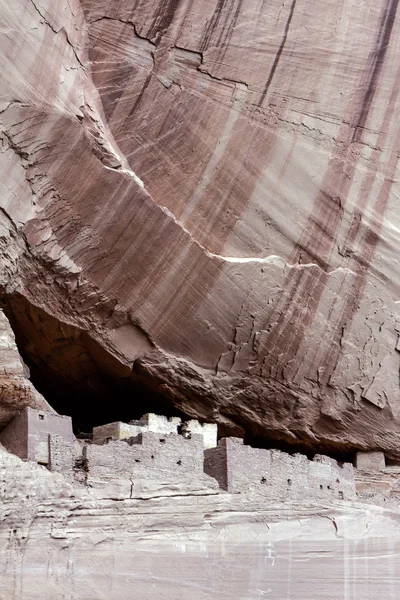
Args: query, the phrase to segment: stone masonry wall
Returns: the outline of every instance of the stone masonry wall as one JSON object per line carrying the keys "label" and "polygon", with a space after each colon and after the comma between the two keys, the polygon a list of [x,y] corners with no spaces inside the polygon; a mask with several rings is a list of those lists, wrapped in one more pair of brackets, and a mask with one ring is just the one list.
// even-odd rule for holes
{"label": "stone masonry wall", "polygon": [[72,479],[75,460],[74,451],[74,445],[62,436],[55,434],[49,434],[48,438],[49,450],[49,460],[48,467],[50,471],[55,472],[62,473]]}
{"label": "stone masonry wall", "polygon": [[244,445],[242,440],[238,438],[226,438],[220,441],[216,449],[205,450],[205,472],[209,475],[216,478],[222,487],[230,493],[250,492],[264,495],[275,500],[291,500],[308,498],[320,500],[336,498],[341,499],[353,499],[355,495],[355,489],[353,467],[349,463],[341,467],[334,460],[324,456],[316,456],[312,462],[304,455],[297,454],[293,456],[280,451],[259,449]]}
{"label": "stone masonry wall", "polygon": [[163,435],[173,434],[178,435],[181,427],[181,433],[188,438],[193,434],[202,434],[205,448],[217,447],[217,425],[209,423],[202,424],[195,420],[190,420],[183,423],[179,417],[172,417],[170,418],[152,413],[148,413],[138,420],[133,420],[128,423],[119,422],[115,422],[93,428],[93,434],[92,439],[94,444],[100,444],[112,440],[121,440],[136,436],[146,432],[152,432]]}
{"label": "stone masonry wall", "polygon": [[0,440],[9,451],[23,458],[47,465],[50,471],[62,473],[71,480],[79,473],[85,473],[81,483],[136,479],[176,484],[183,483],[197,487],[220,488],[230,493],[260,494],[273,501],[300,501],[306,498],[312,501],[328,501],[334,499],[355,499],[355,480],[353,466],[349,464],[340,465],[329,457],[318,455],[311,462],[306,456],[298,454],[292,455],[276,450],[259,449],[244,444],[241,438],[226,438],[219,441],[217,447],[204,449],[209,444],[213,443],[214,430],[192,422],[179,435],[177,422],[155,415],[146,415],[141,421],[143,427],[174,429],[168,434],[146,430],[136,436],[121,440],[117,437],[128,432],[121,429],[121,423],[112,423],[101,428],[106,440],[103,444],[85,444],[75,466],[75,442],[70,418],[26,408],[0,433]]}
{"label": "stone masonry wall", "polygon": [[177,481],[184,478],[204,478],[203,464],[204,459],[203,436],[194,433],[190,439],[186,439],[182,436],[173,434],[164,436],[153,432],[146,432],[128,441],[111,441],[103,445],[92,444],[85,447],[83,454],[89,476],[95,478],[103,479],[130,478],[135,477],[153,479],[161,477],[173,478]]}
{"label": "stone masonry wall", "polygon": [[73,447],[73,442],[74,438],[72,428],[72,422],[70,417],[58,415],[59,414],[34,409],[30,407],[25,407],[0,433],[0,441],[8,451],[18,456],[23,459],[37,462],[43,464],[48,465],[50,460],[49,445],[49,434],[57,435],[64,440],[65,447]]}

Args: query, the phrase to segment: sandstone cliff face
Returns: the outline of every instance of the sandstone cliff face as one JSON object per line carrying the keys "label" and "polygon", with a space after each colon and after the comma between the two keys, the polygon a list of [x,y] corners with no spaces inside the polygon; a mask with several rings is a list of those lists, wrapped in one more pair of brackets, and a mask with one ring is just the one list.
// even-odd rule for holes
{"label": "sandstone cliff face", "polygon": [[2,0],[0,40],[1,222],[1,292],[26,360],[37,366],[45,359],[51,377],[96,389],[98,371],[129,389],[136,379],[154,387],[186,413],[222,423],[228,428],[325,449],[382,449],[395,456],[399,449],[398,256],[399,239],[398,168],[399,139],[398,62],[400,23],[397,0],[379,0],[372,5],[350,1],[212,0],[194,3],[189,0],[118,2],[105,1]]}
{"label": "sandstone cliff face", "polygon": [[25,406],[29,405],[38,409],[47,410],[51,410],[51,408],[42,396],[38,393],[29,380],[29,371],[22,361],[19,354],[11,328],[6,318],[0,309],[0,426],[1,428]]}
{"label": "sandstone cliff face", "polygon": [[53,600],[58,597],[74,600],[119,600],[141,596],[149,600],[188,598],[199,600],[229,599],[254,600],[265,598],[300,600],[334,598],[354,599],[383,597],[392,600],[398,598],[400,535],[398,513],[342,502],[327,506],[323,504],[267,504],[259,500],[208,491],[189,492],[182,486],[147,488],[125,495],[116,489],[94,489],[85,491],[71,488],[61,477],[31,463],[25,463],[0,449],[0,600]]}

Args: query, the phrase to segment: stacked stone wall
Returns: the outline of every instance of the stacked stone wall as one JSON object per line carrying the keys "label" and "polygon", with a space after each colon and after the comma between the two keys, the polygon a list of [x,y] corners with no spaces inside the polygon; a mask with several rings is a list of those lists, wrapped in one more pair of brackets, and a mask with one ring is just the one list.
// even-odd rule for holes
{"label": "stacked stone wall", "polygon": [[[175,484],[184,483],[197,489],[201,487],[220,488],[230,493],[260,494],[273,501],[328,501],[334,499],[355,499],[355,480],[353,466],[349,464],[340,465],[329,457],[318,455],[311,462],[306,456],[299,454],[291,455],[280,451],[255,448],[244,444],[241,438],[226,438],[219,441],[217,447],[203,448],[214,443],[214,429],[190,420],[185,428],[180,428],[182,435],[178,433],[179,419],[169,419],[150,414],[134,424],[113,423],[103,426],[98,439],[106,439],[105,443],[84,444],[82,456],[78,451],[75,462],[75,445],[70,418],[34,410],[27,408],[0,434],[9,450],[23,458],[47,465],[51,471],[60,472],[71,478],[79,472],[85,472],[84,481],[146,480]],[[141,434],[125,438],[131,430],[123,427],[132,427]],[[118,439],[121,434],[125,439]]]}
{"label": "stacked stone wall", "polygon": [[48,465],[50,460],[49,453],[49,434],[53,434],[63,438],[66,446],[73,446],[73,442],[74,438],[72,428],[72,422],[70,417],[63,416],[48,412],[36,410],[26,406],[0,434],[0,441],[6,448],[9,451],[23,459],[33,461],[41,464]]}
{"label": "stacked stone wall", "polygon": [[321,500],[334,498],[352,500],[355,496],[355,488],[353,466],[349,464],[340,467],[334,459],[323,456],[316,456],[312,462],[306,456],[299,454],[292,455],[276,450],[257,449],[243,444],[243,440],[235,438],[227,438],[220,441],[216,449],[205,450],[205,472],[218,480],[223,489],[231,493],[250,493],[261,494],[273,500],[300,500],[306,498],[314,500]]}
{"label": "stacked stone wall", "polygon": [[203,437],[198,434],[193,434],[189,440],[176,434],[162,435],[152,432],[145,432],[137,437],[124,441],[111,441],[103,445],[87,445],[84,449],[84,458],[89,476],[100,479],[131,478],[146,478],[151,479],[167,477],[178,481],[187,477],[196,478],[204,478],[204,472],[203,466],[204,458]]}

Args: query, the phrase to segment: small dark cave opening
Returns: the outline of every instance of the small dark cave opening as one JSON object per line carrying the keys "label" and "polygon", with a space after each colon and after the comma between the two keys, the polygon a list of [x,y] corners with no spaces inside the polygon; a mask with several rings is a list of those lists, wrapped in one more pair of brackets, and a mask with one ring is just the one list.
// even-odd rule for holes
{"label": "small dark cave opening", "polygon": [[30,379],[35,387],[40,392],[55,411],[72,417],[75,436],[80,437],[88,437],[95,426],[115,421],[129,422],[151,411],[169,417],[176,416],[190,418],[173,405],[172,400],[154,383],[144,379],[143,374],[136,372],[116,359],[84,331],[74,326],[58,320],[31,304],[23,296],[15,295],[2,300],[1,305],[12,327],[20,354],[30,371]]}

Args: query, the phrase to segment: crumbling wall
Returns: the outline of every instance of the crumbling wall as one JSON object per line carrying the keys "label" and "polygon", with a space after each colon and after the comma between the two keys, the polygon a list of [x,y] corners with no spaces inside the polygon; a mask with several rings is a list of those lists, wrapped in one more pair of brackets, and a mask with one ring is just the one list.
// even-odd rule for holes
{"label": "crumbling wall", "polygon": [[170,418],[152,413],[148,413],[138,420],[133,420],[129,422],[130,425],[138,427],[138,434],[147,431],[158,433],[166,435],[173,434],[178,434],[178,428],[181,424],[181,419],[178,417],[170,417]]}
{"label": "crumbling wall", "polygon": [[204,449],[214,448],[217,446],[217,442],[218,430],[217,424],[205,423],[201,424],[198,420],[193,419],[183,423],[181,431],[184,436],[188,437],[194,434],[200,434],[203,436],[204,444]]}
{"label": "crumbling wall", "polygon": [[49,442],[49,435],[53,434],[64,440],[65,446],[73,448],[73,442],[74,438],[72,428],[72,422],[70,417],[33,409],[34,408],[26,407],[11,421],[7,427],[0,432],[0,441],[8,451],[18,456],[23,459],[33,461],[41,464],[48,465],[50,461]]}
{"label": "crumbling wall", "polygon": [[209,423],[200,424],[198,420],[190,420],[183,423],[179,417],[174,417],[168,418],[164,416],[152,413],[148,413],[138,420],[133,420],[128,423],[124,423],[119,421],[100,426],[93,428],[93,434],[92,439],[94,444],[101,444],[113,440],[122,440],[137,436],[146,432],[153,432],[162,435],[178,434],[180,430],[183,435],[188,438],[193,434],[202,434],[204,442],[204,448],[216,447],[217,443],[217,425]]}
{"label": "crumbling wall", "polygon": [[[204,449],[205,445],[214,443],[214,429],[201,425],[195,421],[189,422],[187,429],[178,434],[179,419],[170,420],[156,415],[147,415],[133,426],[117,422],[103,426],[97,439],[107,439],[106,444],[84,444],[82,456],[78,451],[77,457],[86,475],[78,481],[140,480],[169,482],[173,483],[190,482],[194,485],[212,488],[218,487],[231,493],[256,493],[277,501],[301,501],[305,498],[312,500],[351,499],[355,498],[355,488],[353,466],[349,464],[339,466],[337,462],[329,457],[318,455],[310,462],[306,456],[298,454],[292,455],[276,450],[257,449],[244,444],[241,438],[226,438],[219,441],[217,447]],[[0,440],[8,450],[23,458],[47,465],[51,471],[62,473],[71,480],[74,476],[75,452],[71,418],[26,408],[13,421],[0,435]],[[131,432],[126,427],[139,428],[140,434],[121,441],[118,436]],[[141,427],[174,431],[166,435],[157,431],[140,431]]]}
{"label": "crumbling wall", "polygon": [[121,440],[137,436],[148,431],[164,435],[174,434],[178,434],[178,428],[181,424],[181,419],[177,417],[168,418],[164,416],[152,413],[148,413],[138,420],[133,420],[128,423],[118,422],[111,423],[93,428],[93,443],[98,444],[102,444],[111,440]]}
{"label": "crumbling wall", "polygon": [[346,464],[342,467],[334,460],[328,457],[317,455],[312,462],[306,456],[298,454],[292,455],[276,450],[259,449],[244,445],[242,440],[238,438],[226,438],[220,441],[217,448],[205,450],[205,472],[209,475],[216,478],[224,489],[232,493],[253,493],[262,494],[274,500],[298,500],[306,498],[321,500],[336,498],[341,499],[353,499],[355,495],[354,473],[352,465]]}
{"label": "crumbling wall", "polygon": [[385,456],[383,452],[357,452],[356,457],[356,468],[359,470],[374,472],[375,471],[379,471],[385,469],[386,465]]}
{"label": "crumbling wall", "polygon": [[102,444],[110,441],[123,440],[137,435],[141,432],[137,427],[118,421],[119,422],[114,422],[93,428],[92,438],[93,444]]}
{"label": "crumbling wall", "polygon": [[62,473],[71,479],[73,475],[73,469],[75,461],[74,444],[60,435],[50,433],[48,437],[49,451],[49,460],[48,467],[50,471],[55,472]]}
{"label": "crumbling wall", "polygon": [[102,479],[129,478],[137,477],[150,479],[166,476],[171,477],[178,481],[186,477],[198,478],[204,475],[203,467],[204,459],[203,437],[196,433],[190,439],[186,439],[182,436],[173,434],[164,436],[153,432],[145,432],[136,437],[127,441],[111,441],[103,445],[89,445],[84,448],[84,458],[89,476]]}

